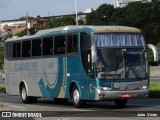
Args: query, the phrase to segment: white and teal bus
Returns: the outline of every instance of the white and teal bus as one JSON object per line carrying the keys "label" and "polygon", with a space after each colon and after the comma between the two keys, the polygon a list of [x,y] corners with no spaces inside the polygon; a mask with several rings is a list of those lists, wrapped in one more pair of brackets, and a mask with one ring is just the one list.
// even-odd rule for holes
{"label": "white and teal bus", "polygon": [[122,107],[126,104],[128,99],[146,97],[148,96],[149,88],[149,68],[147,54],[147,47],[150,46],[155,54],[154,58],[156,62],[158,59],[158,54],[156,48],[150,44],[147,46],[144,39],[142,32],[138,29],[130,27],[118,26],[65,26],[63,27],[55,28],[46,30],[42,30],[31,36],[17,37],[6,40],[5,45],[5,56],[6,92],[13,95],[20,95],[23,102],[26,103],[31,103],[36,102],[37,98],[54,98],[55,102],[63,103],[70,99],[72,100],[75,107],[82,107],[86,101],[115,101],[117,106]]}

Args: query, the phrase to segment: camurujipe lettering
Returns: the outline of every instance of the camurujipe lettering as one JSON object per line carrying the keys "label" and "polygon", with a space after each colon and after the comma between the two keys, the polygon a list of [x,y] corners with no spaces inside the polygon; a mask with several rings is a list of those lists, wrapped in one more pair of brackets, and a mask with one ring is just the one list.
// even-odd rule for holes
{"label": "camurujipe lettering", "polygon": [[20,64],[16,63],[15,64],[15,71],[37,71],[37,62],[34,62],[30,63],[18,63]]}

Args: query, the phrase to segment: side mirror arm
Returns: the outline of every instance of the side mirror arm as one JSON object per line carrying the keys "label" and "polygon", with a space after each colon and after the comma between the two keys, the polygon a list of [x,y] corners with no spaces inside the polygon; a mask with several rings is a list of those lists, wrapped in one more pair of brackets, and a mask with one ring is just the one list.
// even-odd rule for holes
{"label": "side mirror arm", "polygon": [[159,61],[159,59],[157,47],[156,47],[152,44],[148,44],[147,47],[151,49],[152,49],[154,56],[154,60],[155,62]]}

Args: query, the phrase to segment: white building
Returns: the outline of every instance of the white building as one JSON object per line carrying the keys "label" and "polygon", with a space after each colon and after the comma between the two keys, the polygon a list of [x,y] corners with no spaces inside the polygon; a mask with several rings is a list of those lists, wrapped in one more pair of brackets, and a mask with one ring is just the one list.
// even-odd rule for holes
{"label": "white building", "polygon": [[124,7],[130,3],[133,2],[142,2],[143,3],[152,2],[152,0],[115,0],[115,8]]}
{"label": "white building", "polygon": [[84,9],[83,13],[91,13],[93,10],[93,8],[89,8],[85,10]]}

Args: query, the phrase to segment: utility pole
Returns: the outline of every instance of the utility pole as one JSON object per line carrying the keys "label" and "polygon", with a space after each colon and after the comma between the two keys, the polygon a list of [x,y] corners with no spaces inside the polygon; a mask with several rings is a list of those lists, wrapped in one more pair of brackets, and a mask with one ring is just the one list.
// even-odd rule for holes
{"label": "utility pole", "polygon": [[30,34],[29,27],[30,29],[29,25],[29,22],[28,13],[27,11],[27,33],[28,37]]}
{"label": "utility pole", "polygon": [[76,0],[75,1],[75,6],[76,18],[76,24],[78,27],[78,22],[77,9],[77,4]]}

